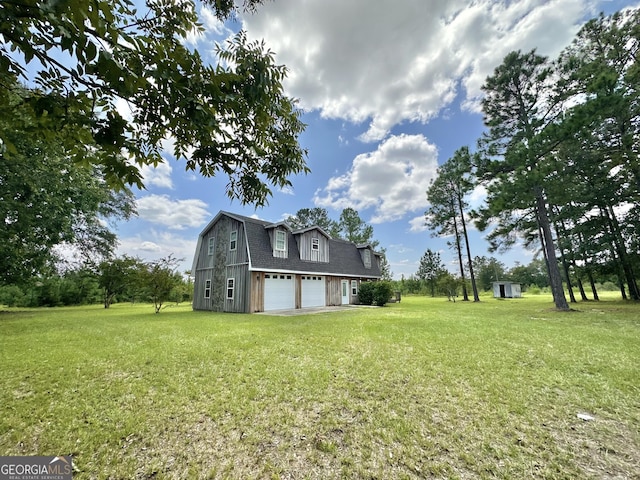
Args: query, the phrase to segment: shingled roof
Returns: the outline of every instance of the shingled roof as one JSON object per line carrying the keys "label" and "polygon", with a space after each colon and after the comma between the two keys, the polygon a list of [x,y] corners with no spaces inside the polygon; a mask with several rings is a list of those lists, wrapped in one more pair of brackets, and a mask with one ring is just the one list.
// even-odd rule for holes
{"label": "shingled roof", "polygon": [[[346,276],[379,278],[381,274],[378,262],[372,261],[371,268],[365,268],[360,251],[365,246],[357,246],[353,243],[344,240],[330,238],[328,242],[329,246],[329,262],[317,262],[301,260],[295,235],[300,233],[287,229],[288,258],[280,258],[274,257],[268,227],[274,227],[274,223],[227,212],[219,212],[244,223],[250,262],[250,269],[256,271],[286,271],[300,273],[311,273]],[[204,234],[211,227],[210,223],[202,233]],[[372,251],[373,255],[380,256],[380,254]]]}

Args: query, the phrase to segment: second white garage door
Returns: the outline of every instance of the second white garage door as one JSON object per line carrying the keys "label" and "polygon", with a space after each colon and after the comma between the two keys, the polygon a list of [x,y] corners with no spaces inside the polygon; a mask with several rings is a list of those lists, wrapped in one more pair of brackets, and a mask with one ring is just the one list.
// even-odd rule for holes
{"label": "second white garage door", "polygon": [[264,311],[287,309],[295,309],[295,290],[294,275],[288,274],[265,274],[264,297]]}
{"label": "second white garage door", "polygon": [[326,305],[325,292],[325,277],[321,276],[302,276],[301,287],[302,290],[301,295],[301,304],[302,308],[324,306]]}

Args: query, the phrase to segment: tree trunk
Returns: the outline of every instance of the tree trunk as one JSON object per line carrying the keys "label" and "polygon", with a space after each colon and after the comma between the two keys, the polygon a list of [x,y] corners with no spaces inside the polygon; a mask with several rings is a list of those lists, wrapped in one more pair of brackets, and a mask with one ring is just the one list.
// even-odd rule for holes
{"label": "tree trunk", "polygon": [[468,237],[464,215],[464,211],[461,197],[458,194],[458,204],[460,212],[462,222],[463,232],[468,260],[468,263],[473,294],[474,302],[480,302],[475,278],[472,264],[472,260],[468,238]]}
{"label": "tree trunk", "polygon": [[584,286],[580,276],[577,276],[577,282],[582,301],[587,301],[589,300],[584,289]]}
{"label": "tree trunk", "polygon": [[558,237],[558,247],[560,251],[563,269],[565,276],[569,295],[571,303],[577,303],[573,290],[570,273],[570,266],[567,260],[568,256],[565,244],[569,237],[563,221],[561,220],[553,223],[558,236],[562,235],[562,241]]}
{"label": "tree trunk", "polygon": [[590,268],[588,268],[587,271],[588,278],[590,283],[590,285],[592,292],[594,301],[599,301],[599,297],[597,291],[594,278]]}
{"label": "tree trunk", "polygon": [[570,277],[570,271],[565,257],[563,253],[562,256],[562,263],[565,276],[567,284],[567,287],[571,303],[577,303],[573,290],[573,288]]}
{"label": "tree trunk", "polygon": [[568,311],[569,307],[564,292],[556,254],[546,207],[546,203],[543,195],[541,187],[536,187],[535,192],[537,216],[538,220],[543,236],[543,244],[547,257],[550,285],[555,305],[558,310]]}
{"label": "tree trunk", "polygon": [[608,205],[606,210],[608,222],[614,239],[614,243],[620,260],[625,278],[628,286],[629,294],[633,300],[637,301],[640,300],[640,291],[634,274],[632,265],[628,257],[628,253],[620,230],[620,226],[612,207]]}
{"label": "tree trunk", "polygon": [[[590,285],[594,301],[600,301],[597,293],[597,288],[596,288],[591,265],[589,260],[585,252],[581,250],[581,257],[583,261],[585,266],[584,268],[588,278]],[[582,233],[578,233],[578,239],[581,245],[585,243],[584,237]]]}
{"label": "tree trunk", "polygon": [[469,301],[464,272],[464,268],[461,249],[460,240],[456,218],[455,214],[453,218],[453,223],[456,241],[456,245],[459,263],[462,282],[463,297],[463,301]]}

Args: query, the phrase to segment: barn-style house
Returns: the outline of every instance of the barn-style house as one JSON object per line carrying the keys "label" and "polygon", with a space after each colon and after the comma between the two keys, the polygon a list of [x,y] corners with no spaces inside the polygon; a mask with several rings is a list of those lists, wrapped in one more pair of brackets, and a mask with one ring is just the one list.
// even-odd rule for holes
{"label": "barn-style house", "polygon": [[379,280],[381,276],[380,261],[382,256],[369,245],[359,245],[339,239],[332,238],[321,228],[316,226],[294,231],[284,222],[273,223],[222,211],[216,215],[199,236],[192,271],[194,278],[193,310],[204,310],[245,313],[324,306],[332,306],[356,303],[360,282]]}

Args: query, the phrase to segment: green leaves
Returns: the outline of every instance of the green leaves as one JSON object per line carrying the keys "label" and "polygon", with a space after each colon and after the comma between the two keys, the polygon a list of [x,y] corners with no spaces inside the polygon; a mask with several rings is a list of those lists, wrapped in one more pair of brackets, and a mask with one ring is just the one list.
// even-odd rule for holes
{"label": "green leaves", "polygon": [[[34,80],[42,91],[36,92],[40,99],[63,100],[61,109],[34,108],[30,123],[44,126],[43,115],[53,120],[49,132],[55,136],[57,124],[75,125],[86,134],[100,153],[91,157],[111,186],[118,187],[134,184],[142,187],[139,166],[158,164],[162,140],[174,137],[174,155],[185,160],[187,169],[197,170],[205,177],[221,173],[229,176],[227,195],[246,203],[264,205],[271,194],[271,186],[290,186],[289,176],[309,172],[305,159],[306,153],[298,144],[298,136],[304,129],[295,100],[285,97],[281,83],[286,75],[286,67],[275,64],[274,55],[260,42],[248,42],[243,31],[218,53],[223,65],[211,66],[204,63],[198,52],[185,48],[184,37],[190,32],[201,29],[192,1],[150,0],[140,13],[129,0],[72,0],[39,2],[29,1],[7,4],[0,12],[0,35],[14,55],[0,47],[0,64],[14,83],[20,75],[26,80]],[[210,2],[222,19],[235,10],[233,2]],[[116,108],[118,98],[124,100],[131,106],[132,120],[126,122]],[[40,65],[31,79],[21,65],[33,60]],[[84,141],[68,148],[78,154],[85,150]],[[244,8],[253,9],[260,1],[247,0]]]}

